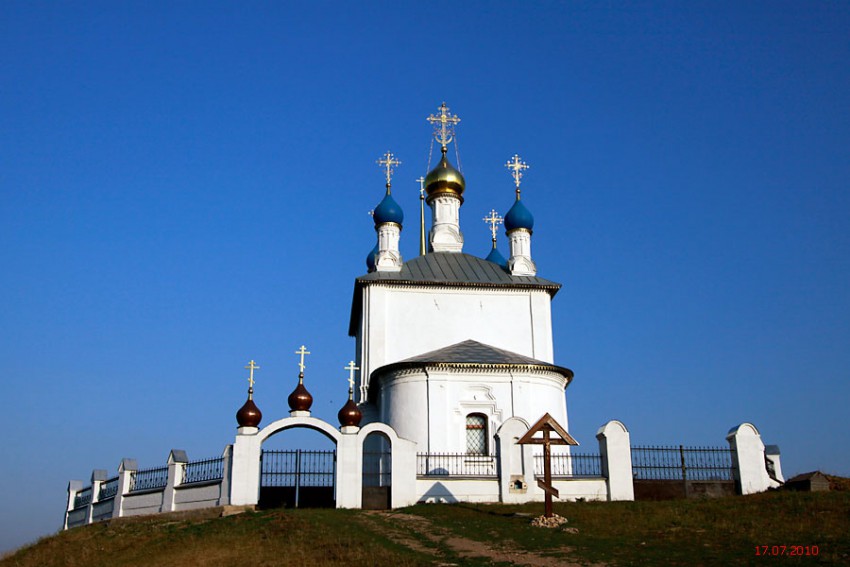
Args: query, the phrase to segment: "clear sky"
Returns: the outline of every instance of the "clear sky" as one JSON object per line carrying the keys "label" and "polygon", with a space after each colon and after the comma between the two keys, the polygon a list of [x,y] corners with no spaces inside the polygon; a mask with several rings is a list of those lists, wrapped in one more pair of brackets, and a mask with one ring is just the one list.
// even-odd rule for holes
{"label": "clear sky", "polygon": [[256,399],[267,423],[287,414],[286,397],[297,381],[297,347],[308,345],[307,385],[315,397],[314,415],[333,421],[346,396],[346,364],[355,354],[347,332],[353,283],[376,239],[368,212],[382,197],[384,180],[375,160],[388,149],[400,157],[393,193],[407,215],[400,248],[407,258],[417,255],[418,177],[426,173],[431,132],[425,119],[444,99],[461,118],[457,137],[467,189],[460,217],[468,254],[487,255],[490,235],[481,219],[492,207],[505,214],[514,192],[504,162],[517,152],[531,165],[523,184],[523,200],[536,217],[532,251],[541,276],[565,284],[553,302],[555,361],[577,374],[567,393],[570,432],[591,452],[597,427],[613,418],[626,423],[636,444],[724,445],[727,429],[747,420],[757,425],[766,443],[780,445],[786,476],[815,469],[850,476],[850,432],[845,415],[850,393],[850,193],[850,4],[843,2],[551,2],[175,3],[0,2],[0,428],[4,433],[0,475],[0,549],[9,549],[60,527],[68,479],[88,479],[94,467],[114,473],[122,456],[137,458],[141,467],[163,465],[171,448],[186,449],[191,459],[218,455],[235,435],[235,412],[245,399],[247,360],[258,361]]}

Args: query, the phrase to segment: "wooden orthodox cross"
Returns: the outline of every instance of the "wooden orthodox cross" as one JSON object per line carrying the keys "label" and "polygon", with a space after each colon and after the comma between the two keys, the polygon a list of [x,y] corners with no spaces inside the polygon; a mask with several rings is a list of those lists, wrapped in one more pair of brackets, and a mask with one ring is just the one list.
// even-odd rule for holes
{"label": "wooden orthodox cross", "polygon": [[[544,477],[542,481],[538,479],[537,484],[545,492],[545,517],[549,518],[553,516],[552,496],[559,497],[559,491],[552,486],[551,471],[551,445],[570,445],[575,446],[579,443],[560,425],[554,419],[550,414],[546,412],[516,443],[521,445],[530,444],[543,444]],[[542,432],[542,437],[534,437],[538,432]],[[554,432],[558,437],[549,437]]]}

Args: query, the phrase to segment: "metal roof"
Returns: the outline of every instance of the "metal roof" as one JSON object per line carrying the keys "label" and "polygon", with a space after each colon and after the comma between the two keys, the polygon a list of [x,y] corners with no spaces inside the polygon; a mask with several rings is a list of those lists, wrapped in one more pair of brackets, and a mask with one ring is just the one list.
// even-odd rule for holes
{"label": "metal roof", "polygon": [[501,367],[523,367],[557,372],[567,377],[568,381],[573,378],[573,373],[570,369],[471,340],[467,340],[459,343],[383,366],[375,370],[371,375],[374,376],[395,370],[427,366],[484,367],[496,368]]}
{"label": "metal roof", "polygon": [[374,284],[442,286],[455,287],[491,287],[513,289],[543,289],[553,297],[560,288],[562,284],[534,276],[514,276],[495,263],[463,253],[443,252],[433,252],[406,261],[399,272],[376,271],[356,278],[349,330],[349,336],[355,336],[359,322],[362,298],[360,292],[362,287]]}
{"label": "metal roof", "polygon": [[562,286],[558,283],[534,276],[513,276],[495,263],[463,253],[441,252],[434,252],[405,261],[400,272],[385,272],[377,271],[360,277],[355,281],[363,283],[373,282],[451,284],[473,285],[478,284],[517,287],[536,287],[548,289],[552,295]]}

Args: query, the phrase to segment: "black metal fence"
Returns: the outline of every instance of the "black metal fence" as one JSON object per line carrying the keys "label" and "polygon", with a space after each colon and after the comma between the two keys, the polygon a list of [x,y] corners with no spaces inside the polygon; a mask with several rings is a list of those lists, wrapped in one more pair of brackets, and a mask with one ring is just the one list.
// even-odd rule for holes
{"label": "black metal fence", "polygon": [[333,487],[336,467],[336,450],[303,450],[263,450],[261,460],[261,487],[287,487],[292,486]]}
{"label": "black metal fence", "polygon": [[115,477],[108,480],[101,484],[98,497],[98,501],[106,500],[106,499],[115,497],[117,493],[118,489],[118,484],[119,478]]}
{"label": "black metal fence", "polygon": [[168,475],[168,466],[139,470],[131,473],[130,492],[136,492],[148,490],[160,490],[166,487]]}
{"label": "black metal fence", "polygon": [[725,447],[686,447],[681,445],[677,447],[665,446],[651,446],[631,447],[632,465],[634,480],[679,480],[708,481],[733,481],[733,450]]}
{"label": "black metal fence", "polygon": [[498,474],[498,458],[494,455],[478,455],[462,453],[417,453],[417,476],[422,477],[474,477],[495,478]]}
{"label": "black metal fence", "polygon": [[[603,477],[601,456],[598,454],[574,454],[561,454],[551,455],[550,463],[552,476],[556,478],[599,478]],[[536,478],[544,476],[544,460],[543,455],[534,455],[534,469]]]}
{"label": "black metal fence", "polygon": [[188,463],[184,466],[181,484],[188,484],[221,480],[224,473],[224,461],[223,457],[217,457],[208,459],[193,461]]}
{"label": "black metal fence", "polygon": [[74,509],[87,506],[91,503],[92,499],[92,487],[90,486],[76,493],[74,500]]}
{"label": "black metal fence", "polygon": [[363,451],[363,476],[362,478],[363,486],[370,487],[382,487],[391,485],[391,453],[386,451]]}

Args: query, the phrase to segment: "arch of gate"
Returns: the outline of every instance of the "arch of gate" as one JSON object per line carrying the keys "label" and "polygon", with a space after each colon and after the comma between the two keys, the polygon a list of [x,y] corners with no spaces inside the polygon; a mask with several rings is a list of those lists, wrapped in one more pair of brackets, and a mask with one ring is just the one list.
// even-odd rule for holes
{"label": "arch of gate", "polygon": [[[230,504],[235,505],[255,505],[259,502],[260,486],[260,466],[263,442],[270,437],[287,429],[298,428],[306,428],[319,432],[331,440],[336,446],[338,463],[342,465],[358,455],[351,455],[360,448],[351,442],[337,429],[325,421],[311,417],[306,416],[282,418],[261,429],[250,427],[239,428],[233,448],[232,474]],[[353,488],[349,480],[343,478],[344,466],[337,466],[335,477],[337,507],[346,507],[342,503],[350,501],[350,493]],[[361,490],[358,485],[355,490]]]}
{"label": "arch of gate", "polygon": [[[397,508],[415,504],[417,500],[416,487],[416,443],[399,437],[393,428],[384,423],[375,422],[366,425],[357,432],[357,446],[359,457],[357,470],[362,471],[363,445],[370,434],[376,433],[381,434],[389,441],[392,462],[391,473],[391,508]],[[362,485],[362,474],[358,488],[357,486],[358,497],[361,497]]]}
{"label": "arch of gate", "polygon": [[257,435],[261,444],[270,437],[287,429],[294,428],[308,428],[320,432],[338,445],[342,434],[338,429],[326,422],[317,418],[311,417],[287,417],[275,421],[259,431]]}

